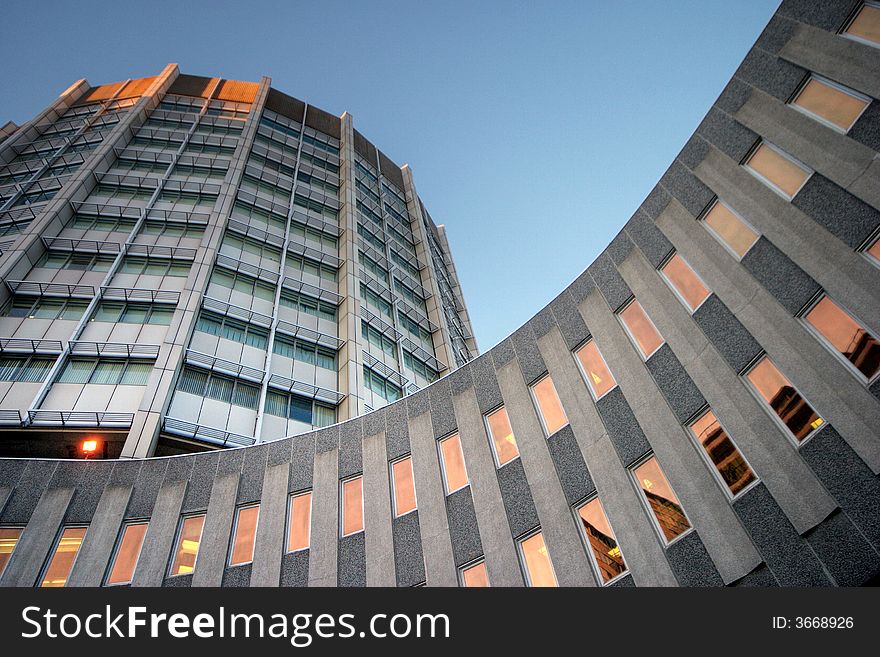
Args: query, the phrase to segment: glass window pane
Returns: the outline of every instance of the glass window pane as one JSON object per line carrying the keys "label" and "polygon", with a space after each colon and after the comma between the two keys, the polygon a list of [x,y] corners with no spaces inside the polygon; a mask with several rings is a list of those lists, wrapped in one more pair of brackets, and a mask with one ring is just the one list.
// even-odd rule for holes
{"label": "glass window pane", "polygon": [[64,587],[74,563],[86,532],[86,528],[82,527],[64,529],[46,570],[41,583],[41,587]]}
{"label": "glass window pane", "polygon": [[125,362],[115,361],[99,361],[88,383],[97,384],[105,384],[114,385],[118,383],[125,367]]}
{"label": "glass window pane", "polygon": [[718,238],[740,257],[743,257],[757,240],[759,235],[726,206],[718,201],[705,216],[704,222]]}
{"label": "glass window pane", "polygon": [[447,494],[454,492],[467,485],[468,485],[468,478],[461,446],[459,435],[456,434],[440,441],[443,470]]}
{"label": "glass window pane", "polygon": [[487,424],[490,436],[498,464],[501,466],[507,463],[519,455],[518,449],[506,409],[502,407],[487,415]]}
{"label": "glass window pane", "polygon": [[291,396],[289,404],[289,418],[301,422],[312,425],[312,400],[295,396]]}
{"label": "glass window pane", "polygon": [[22,532],[22,528],[16,528],[4,527],[0,529],[0,575],[1,577],[20,537]]}
{"label": "glass window pane", "polygon": [[111,570],[106,583],[111,584],[125,584],[131,582],[137,562],[139,558],[148,524],[149,523],[132,523],[124,526],[122,535]]}
{"label": "glass window pane", "polygon": [[412,458],[408,457],[392,463],[392,470],[393,480],[395,517],[398,517],[416,509],[416,496],[413,477],[412,462]]}
{"label": "glass window pane", "polygon": [[141,324],[145,323],[149,310],[149,306],[138,304],[128,304],[122,317],[122,322],[128,323]]}
{"label": "glass window pane", "polygon": [[597,497],[578,508],[578,512],[587,542],[603,582],[606,583],[628,570],[623,558],[614,533],[608,521],[601,503]]}
{"label": "glass window pane", "polygon": [[647,359],[665,342],[639,303],[634,300],[619,314],[643,357]]}
{"label": "glass window pane", "polygon": [[638,483],[641,488],[649,507],[657,522],[667,542],[678,536],[690,528],[690,524],[686,517],[677,497],[665,477],[656,458],[653,456],[635,468],[634,473]]}
{"label": "glass window pane", "polygon": [[695,311],[705,299],[709,296],[710,292],[692,269],[678,254],[674,254],[661,270],[691,311]]}
{"label": "glass window pane", "polygon": [[362,476],[357,477],[343,482],[342,491],[343,502],[342,506],[343,514],[343,536],[359,532],[364,529],[363,519]]}
{"label": "glass window pane", "polygon": [[807,83],[794,101],[795,105],[831,123],[844,131],[848,131],[864,110],[868,103],[861,99],[812,77]]}
{"label": "glass window pane", "polygon": [[95,360],[69,360],[59,376],[58,381],[64,383],[85,383],[88,381],[96,362]]}
{"label": "glass window pane", "polygon": [[875,44],[880,44],[880,8],[869,5],[864,5],[854,19],[845,31],[845,34],[853,36]]}
{"label": "glass window pane", "polygon": [[746,163],[748,167],[759,174],[790,198],[796,194],[809,176],[809,172],[763,142],[755,151]]}
{"label": "glass window pane", "polygon": [[713,412],[709,410],[689,427],[691,431],[714,465],[732,494],[735,495],[756,479],[751,469],[721,426]]}
{"label": "glass window pane", "polygon": [[170,572],[171,576],[183,574],[192,573],[195,567],[204,523],[205,515],[201,514],[184,518],[180,530],[176,553]]}
{"label": "glass window pane", "polygon": [[804,317],[831,345],[835,349],[855,366],[866,378],[871,379],[880,369],[880,343],[849,315],[825,295]]}
{"label": "glass window pane", "polygon": [[546,431],[549,436],[568,424],[567,417],[559,399],[551,378],[547,376],[531,387]]}
{"label": "glass window pane", "polygon": [[230,561],[231,566],[249,563],[253,561],[253,556],[256,532],[259,515],[259,505],[255,505],[238,509]]}
{"label": "glass window pane", "polygon": [[824,424],[824,420],[820,417],[770,360],[765,356],[747,375],[748,379],[766,402],[788,428],[797,440],[801,441],[814,431]]}
{"label": "glass window pane", "polygon": [[147,362],[129,362],[121,379],[119,384],[128,385],[146,386],[149,376],[153,368],[153,363]]}
{"label": "glass window pane", "polygon": [[291,552],[308,548],[310,543],[311,492],[292,496],[289,503],[289,521],[287,543],[287,552]]}
{"label": "glass window pane", "polygon": [[575,352],[588,383],[596,399],[601,397],[616,386],[616,382],[598,348],[594,340],[590,340]]}
{"label": "glass window pane", "polygon": [[485,561],[481,561],[462,570],[462,577],[464,586],[469,588],[490,587]]}
{"label": "glass window pane", "polygon": [[541,532],[540,532],[520,542],[520,548],[528,579],[528,585],[534,587],[554,587],[558,586],[553,566]]}

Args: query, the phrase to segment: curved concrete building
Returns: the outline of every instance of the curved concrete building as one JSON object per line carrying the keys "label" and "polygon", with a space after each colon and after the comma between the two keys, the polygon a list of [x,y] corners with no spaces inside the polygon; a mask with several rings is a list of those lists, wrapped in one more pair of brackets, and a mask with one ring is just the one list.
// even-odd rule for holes
{"label": "curved concrete building", "polygon": [[[224,183],[246,178],[256,158],[271,159],[258,139],[269,117],[296,133],[299,152],[312,154],[306,136],[339,148],[339,207],[350,208],[338,235],[342,276],[350,276],[347,322],[338,321],[339,352],[356,373],[383,372],[364,347],[359,322],[371,323],[354,287],[374,276],[365,264],[341,249],[369,255],[356,240],[358,205],[370,196],[359,185],[376,178],[381,202],[391,181],[404,201],[423,277],[436,360],[459,369],[396,402],[341,423],[254,446],[152,458],[119,460],[0,459],[0,585],[252,586],[854,586],[874,581],[880,571],[880,8],[874,3],[785,1],[692,137],[607,249],[568,287],[526,324],[484,355],[477,355],[442,231],[434,232],[406,169],[393,166],[350,125],[260,85],[181,76],[173,66],[156,78],[90,89],[78,82],[37,123],[100,99],[108,111],[127,94],[130,106],[0,261],[10,294],[29,289],[23,260],[54,249],[66,222],[96,186],[127,186],[109,176],[127,151],[126,139],[163,139],[142,132],[157,112],[177,112],[207,89],[211,99],[248,104],[247,109],[201,102],[200,118],[244,112],[243,127],[224,175]],[[194,318],[205,308],[204,281],[225,254],[217,251],[234,220],[242,225],[237,233],[257,239],[255,218],[235,218],[236,194],[223,195],[207,220],[207,233],[193,259],[206,265],[186,285],[123,444],[123,457],[143,456],[185,430],[168,426],[176,396],[246,398],[213,375],[243,377],[193,354]],[[109,338],[44,336],[62,341],[40,391],[9,431],[12,441],[50,440],[60,431],[90,435],[81,428],[41,424],[75,416],[41,414],[54,386],[108,384],[101,377],[130,376],[122,369],[90,370],[90,383],[66,383],[81,374],[63,364],[81,357],[121,359]],[[266,428],[280,390],[263,366],[258,405]],[[158,245],[127,240],[124,255],[159,258]],[[2,145],[33,139],[36,122],[19,127]],[[189,431],[188,445],[208,446],[189,425],[213,424],[179,417]],[[227,137],[196,141],[201,153],[221,149]],[[386,333],[400,353],[403,340],[397,318]],[[117,302],[113,289],[138,290],[139,284],[98,285]],[[281,185],[264,171],[261,190],[268,195]],[[245,259],[224,269],[255,278]],[[401,227],[382,213],[382,238]],[[280,437],[285,429],[255,430],[250,438]],[[212,169],[195,155],[182,164]],[[207,309],[222,316],[227,298]],[[1,222],[17,211],[6,200]],[[390,299],[396,311],[411,297]],[[280,330],[275,310],[268,331]],[[136,163],[153,166],[146,156],[131,157]]]}

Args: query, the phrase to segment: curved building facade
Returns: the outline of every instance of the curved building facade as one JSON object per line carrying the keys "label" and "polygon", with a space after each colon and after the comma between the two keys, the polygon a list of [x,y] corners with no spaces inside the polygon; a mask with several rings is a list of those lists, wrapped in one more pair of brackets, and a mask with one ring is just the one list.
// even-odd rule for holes
{"label": "curved building facade", "polygon": [[[459,304],[435,303],[434,325],[446,326],[447,364],[461,367],[405,398],[341,423],[250,447],[144,459],[98,460],[0,459],[1,585],[268,586],[564,585],[577,586],[861,585],[880,574],[880,341],[880,109],[880,8],[874,3],[784,1],[708,114],[646,200],[600,256],[566,289],[511,336],[478,358]],[[353,164],[338,189],[357,214],[359,183],[397,171],[412,226],[428,227],[418,244],[436,279],[445,276],[453,298],[461,299],[441,231],[435,234],[405,168],[390,167],[379,153],[369,169],[370,148],[344,114],[334,137],[327,115],[314,122],[262,82],[253,93],[242,138],[253,145],[223,175],[247,175],[266,113],[303,115],[297,138],[304,154],[306,126],[332,137]],[[11,250],[38,255],[58,238],[40,241],[49,225],[63,226],[57,205],[86,203],[88,182],[72,176],[79,192],[59,192],[38,220],[44,233],[26,232]],[[128,113],[144,122],[150,109],[199,85],[171,68],[148,83]],[[207,362],[189,362],[185,343],[169,342],[162,385],[191,395],[180,366],[213,370]],[[111,163],[121,146],[107,137],[91,156]],[[194,317],[205,304],[202,292],[192,294],[182,314]],[[163,406],[143,411],[161,439]],[[247,83],[223,81],[218,84],[239,102]],[[23,274],[3,260],[3,275],[17,282]],[[77,337],[63,346],[68,359],[79,355]],[[13,435],[38,428],[39,412]],[[194,258],[217,266],[220,255],[208,252]],[[371,274],[362,270],[350,283],[368,284]],[[229,193],[222,207],[235,208],[236,196]],[[456,339],[454,312],[464,328]],[[445,297],[441,282],[430,298]],[[64,376],[56,367],[44,381]],[[384,231],[397,226],[383,215]]]}

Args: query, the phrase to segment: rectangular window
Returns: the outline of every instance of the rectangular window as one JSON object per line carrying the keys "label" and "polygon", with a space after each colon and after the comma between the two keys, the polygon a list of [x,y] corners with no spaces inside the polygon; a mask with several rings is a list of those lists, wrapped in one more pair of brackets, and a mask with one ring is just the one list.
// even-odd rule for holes
{"label": "rectangular window", "polygon": [[87,527],[65,527],[61,532],[41,579],[40,587],[64,587],[67,581],[87,531]]}
{"label": "rectangular window", "polygon": [[703,217],[703,223],[715,237],[739,259],[745,255],[759,238],[759,234],[728,206],[718,200]]}
{"label": "rectangular window", "polygon": [[481,560],[461,568],[461,580],[464,587],[475,588],[490,587],[485,561]]}
{"label": "rectangular window", "polygon": [[622,310],[618,314],[632,341],[638,349],[645,361],[652,355],[664,344],[664,340],[637,300],[633,300]]}
{"label": "rectangular window", "polygon": [[205,518],[205,513],[182,518],[178,533],[175,555],[169,575],[174,576],[192,573],[195,569]]}
{"label": "rectangular window", "polygon": [[872,244],[863,251],[868,255],[870,259],[875,265],[880,266],[880,238],[874,240]]}
{"label": "rectangular window", "polygon": [[8,563],[19,540],[23,529],[19,527],[0,527],[0,577],[2,577],[5,568]]}
{"label": "rectangular window", "polygon": [[391,464],[392,474],[394,509],[394,513],[395,517],[399,517],[417,509],[416,494],[413,476],[412,460],[410,456],[396,461]]}
{"label": "rectangular window", "polygon": [[656,457],[652,455],[632,470],[634,476],[649,510],[664,540],[667,544],[692,528],[677,497],[662,471]]}
{"label": "rectangular window", "polygon": [[310,532],[312,493],[308,492],[290,495],[288,513],[287,552],[294,552],[310,548]]}
{"label": "rectangular window", "polygon": [[848,132],[870,103],[870,99],[842,86],[816,76],[812,76],[803,87],[791,103],[796,109],[826,125],[844,133]]}
{"label": "rectangular window", "polygon": [[440,453],[446,493],[448,495],[468,485],[468,478],[459,435],[454,434],[439,441]]}
{"label": "rectangular window", "polygon": [[869,333],[866,328],[859,323],[827,296],[823,295],[804,315],[804,319],[824,340],[833,350],[847,360],[867,380],[873,379],[880,370],[880,342]]}
{"label": "rectangular window", "polygon": [[531,587],[554,587],[558,586],[554,568],[541,531],[539,531],[517,542],[520,555],[526,576],[526,584]]}
{"label": "rectangular window", "polygon": [[823,420],[765,354],[745,376],[760,396],[773,411],[787,428],[799,444],[824,424]]}
{"label": "rectangular window", "polygon": [[810,169],[779,149],[763,141],[752,153],[744,164],[747,169],[759,179],[785,198],[791,200],[803,186],[812,173]]}
{"label": "rectangular window", "polygon": [[613,389],[617,384],[598,348],[592,339],[575,351],[575,355],[583,377],[584,377],[595,400],[599,399]]}
{"label": "rectangular window", "polygon": [[148,522],[131,522],[124,525],[114,554],[111,568],[105,583],[108,585],[127,584],[131,582],[141,551],[148,526]]}
{"label": "rectangular window", "polygon": [[860,9],[844,30],[843,35],[857,41],[876,47],[880,47],[880,5],[872,2],[866,2]]}
{"label": "rectangular window", "polygon": [[251,563],[253,559],[255,540],[260,508],[259,504],[237,508],[229,564],[233,566]]}
{"label": "rectangular window", "polygon": [[342,482],[342,536],[346,536],[363,531],[364,527],[362,476],[355,477]]}
{"label": "rectangular window", "polygon": [[680,255],[676,253],[659,269],[682,302],[694,313],[710,294],[709,290],[703,283],[694,271]]}
{"label": "rectangular window", "polygon": [[550,376],[546,375],[530,387],[533,399],[539,412],[543,427],[548,437],[568,424],[568,420]]}
{"label": "rectangular window", "polygon": [[503,406],[485,416],[487,429],[491,442],[497,466],[502,466],[519,456],[518,448],[506,410]]}
{"label": "rectangular window", "polygon": [[605,514],[603,506],[598,498],[595,497],[578,507],[577,512],[580,519],[584,537],[586,542],[601,583],[607,584],[626,572],[627,568],[614,534]]}
{"label": "rectangular window", "polygon": [[717,472],[732,496],[736,496],[757,479],[750,467],[731,440],[712,410],[707,410],[702,416],[690,425],[690,431]]}

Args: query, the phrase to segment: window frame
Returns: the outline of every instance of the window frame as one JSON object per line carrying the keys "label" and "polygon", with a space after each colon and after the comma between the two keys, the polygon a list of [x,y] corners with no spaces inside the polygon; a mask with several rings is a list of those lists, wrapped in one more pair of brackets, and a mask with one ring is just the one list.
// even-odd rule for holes
{"label": "window frame", "polygon": [[[535,411],[543,431],[545,439],[548,439],[566,427],[570,425],[570,421],[561,400],[549,372],[546,372],[528,386],[529,392],[533,405]],[[552,433],[550,433],[545,420],[544,415],[535,392],[535,387],[544,380],[549,378],[560,406],[565,416],[566,422]]]}
{"label": "window frame", "polygon": [[[713,292],[703,279],[684,257],[677,250],[673,250],[663,261],[657,270],[663,280],[677,298],[685,308],[690,315],[694,315],[702,306],[712,296]],[[708,294],[692,309],[689,303],[663,269],[677,256],[693,274],[699,283],[707,290]]]}
{"label": "window frame", "polygon": [[[359,473],[339,480],[339,511],[338,515],[339,533],[339,538],[341,539],[349,536],[353,536],[365,532],[366,519],[365,512],[365,503],[363,491],[363,473]],[[361,492],[360,496],[361,508],[361,529],[346,534],[344,530],[345,518],[345,483],[361,479]]]}
{"label": "window frame", "polygon": [[[453,494],[470,486],[470,479],[464,454],[460,433],[456,430],[436,440],[437,449],[441,470],[442,480],[446,498]],[[449,490],[447,473],[445,459],[443,452],[442,443],[453,438],[458,436],[458,444],[466,482],[462,485],[455,489]]]}
{"label": "window frame", "polygon": [[870,237],[859,247],[858,252],[865,258],[875,267],[880,268],[880,259],[869,252],[871,249],[880,242],[880,233],[876,233]]}
{"label": "window frame", "polygon": [[[183,514],[179,518],[174,541],[168,564],[166,571],[166,577],[179,577],[194,574],[198,564],[198,558],[201,553],[201,548],[202,538],[204,534],[204,524],[207,517],[207,511],[201,511]],[[199,538],[199,542],[191,572],[187,573],[178,573],[176,574],[172,572],[175,560],[181,543],[183,526],[187,519],[200,517],[204,518]]]}
{"label": "window frame", "polygon": [[[745,455],[733,439],[730,433],[713,408],[707,404],[685,423],[684,428],[696,449],[727,497],[729,502],[735,501],[763,481]],[[735,494],[731,491],[729,486],[722,476],[717,467],[712,461],[706,450],[699,442],[699,438],[693,430],[693,426],[709,412],[713,413],[720,427],[754,476],[754,480],[748,484]]]}
{"label": "window frame", "polygon": [[[716,196],[715,200],[707,206],[706,210],[700,214],[699,221],[710,234],[737,262],[741,262],[748,254],[761,238],[763,234],[737,211],[733,207]],[[727,242],[705,219],[714,208],[718,204],[722,205],[726,210],[732,214],[748,228],[752,230],[757,236],[754,241],[742,255],[739,255]]]}
{"label": "window frame", "polygon": [[852,25],[858,17],[864,7],[869,6],[874,8],[880,11],[880,3],[870,0],[866,0],[860,4],[846,21],[837,34],[843,37],[864,45],[875,48],[880,48],[880,44],[846,32]]}
{"label": "window frame", "polygon": [[[814,72],[810,73],[794,93],[787,104],[795,110],[840,134],[848,134],[871,104],[873,99],[861,93]],[[865,105],[849,126],[845,129],[797,104],[797,100],[812,80],[866,103]]]}
{"label": "window frame", "polygon": [[[415,482],[415,474],[412,459],[412,454],[408,454],[397,458],[389,462],[389,474],[391,494],[392,510],[392,517],[396,519],[418,511],[418,497]],[[414,505],[413,508],[400,514],[397,508],[397,497],[396,493],[397,485],[394,473],[394,465],[407,460],[410,460],[410,468],[412,476]]]}
{"label": "window frame", "polygon": [[[622,305],[614,314],[617,320],[624,330],[637,353],[645,363],[663,347],[667,342],[647,312],[634,296]],[[650,354],[645,355],[637,340],[621,314],[634,303],[638,303],[645,317],[662,341]]]}
{"label": "window frame", "polygon": [[70,575],[73,571],[80,556],[83,544],[88,534],[89,524],[83,523],[62,524],[57,531],[51,547],[44,561],[35,584],[35,588],[44,588],[43,583],[50,567],[55,558],[65,531],[71,529],[85,529],[86,533],[84,534],[68,572],[67,577],[63,586],[57,588],[66,588],[70,579]]}
{"label": "window frame", "polygon": [[611,579],[606,582],[603,578],[596,558],[583,525],[583,521],[578,510],[595,500],[599,501],[600,507],[610,528],[614,531],[605,509],[604,505],[599,498],[598,492],[594,492],[575,504],[571,508],[576,525],[584,548],[587,553],[591,568],[599,587],[607,587],[616,583],[631,573],[619,541],[615,533],[614,539],[617,544],[617,548],[620,552],[621,558],[625,567],[623,571]]}
{"label": "window frame", "polygon": [[[261,504],[258,500],[257,502],[248,503],[235,506],[235,511],[229,539],[229,543],[227,552],[226,567],[238,567],[247,565],[253,563],[256,544],[257,531],[259,526],[261,512],[262,514]],[[249,560],[237,563],[232,562],[235,544],[240,518],[241,511],[253,508],[257,508],[257,520],[254,529],[254,548]]]}
{"label": "window frame", "polygon": [[554,577],[555,587],[560,587],[558,576],[555,571],[555,566],[553,565],[552,558],[549,553],[549,548],[541,526],[538,526],[515,539],[516,549],[525,585],[530,588],[545,588],[543,587],[535,587],[532,582],[525,556],[523,545],[526,541],[535,536],[541,534],[544,541],[544,545],[547,552],[547,556],[551,571]]}
{"label": "window frame", "polygon": [[7,530],[19,530],[18,536],[11,552],[10,553],[6,563],[0,571],[0,578],[8,567],[15,555],[16,549],[21,540],[21,537],[26,527],[25,525],[12,523],[10,524],[4,524],[0,525],[0,529]]}
{"label": "window frame", "polygon": [[483,564],[486,570],[486,578],[490,588],[491,588],[491,582],[489,579],[488,567],[486,561],[485,555],[482,555],[458,567],[458,575],[459,587],[464,588],[471,588],[466,585],[464,576],[464,572],[482,564]]}
{"label": "window frame", "polygon": [[490,451],[492,452],[495,464],[497,470],[507,465],[520,458],[521,454],[517,442],[516,446],[517,454],[502,464],[495,444],[495,439],[489,421],[489,417],[499,411],[503,410],[507,415],[509,424],[511,424],[511,431],[516,443],[516,435],[513,431],[512,425],[509,414],[506,409],[506,405],[502,403],[482,416],[485,430],[490,446]]}
{"label": "window frame", "polygon": [[[786,201],[791,202],[803,188],[807,183],[815,172],[812,168],[774,144],[762,138],[749,150],[749,152],[741,162],[741,166],[749,173]],[[762,146],[766,146],[807,174],[801,183],[791,196],[790,196],[773,182],[748,164]]]}
{"label": "window frame", "polygon": [[[285,525],[284,554],[292,554],[309,550],[311,546],[311,533],[312,517],[313,499],[312,495],[313,489],[305,489],[288,494],[288,499]],[[292,507],[294,498],[309,496],[309,515],[307,543],[305,547],[298,548],[290,550],[290,533],[291,523],[293,519]]]}
{"label": "window frame", "polygon": [[[615,390],[619,385],[605,358],[596,342],[595,338],[591,335],[571,352],[572,356],[574,360],[590,396],[596,403]],[[590,342],[594,342],[597,353],[614,380],[614,385],[601,395],[597,396],[590,382],[589,377],[580,359],[577,354],[583,348],[587,346]]]}
{"label": "window frame", "polygon": [[102,587],[108,587],[127,586],[131,584],[137,571],[137,567],[143,552],[143,548],[146,537],[145,535],[133,567],[132,574],[132,578],[126,582],[122,582],[110,583],[109,580],[115,566],[116,562],[127,528],[131,526],[141,525],[145,525],[149,531],[150,518],[126,519],[120,527],[115,544],[102,581]]}
{"label": "window frame", "polygon": [[[655,534],[659,539],[664,549],[684,538],[695,530],[695,526],[687,513],[681,500],[675,491],[655,453],[651,451],[626,468],[629,474],[630,480],[635,487],[643,509],[648,515]],[[648,462],[651,458],[655,459],[666,482],[677,498],[683,514],[689,525],[687,529],[672,539],[668,541],[648,500],[644,490],[635,472],[637,468]]]}

